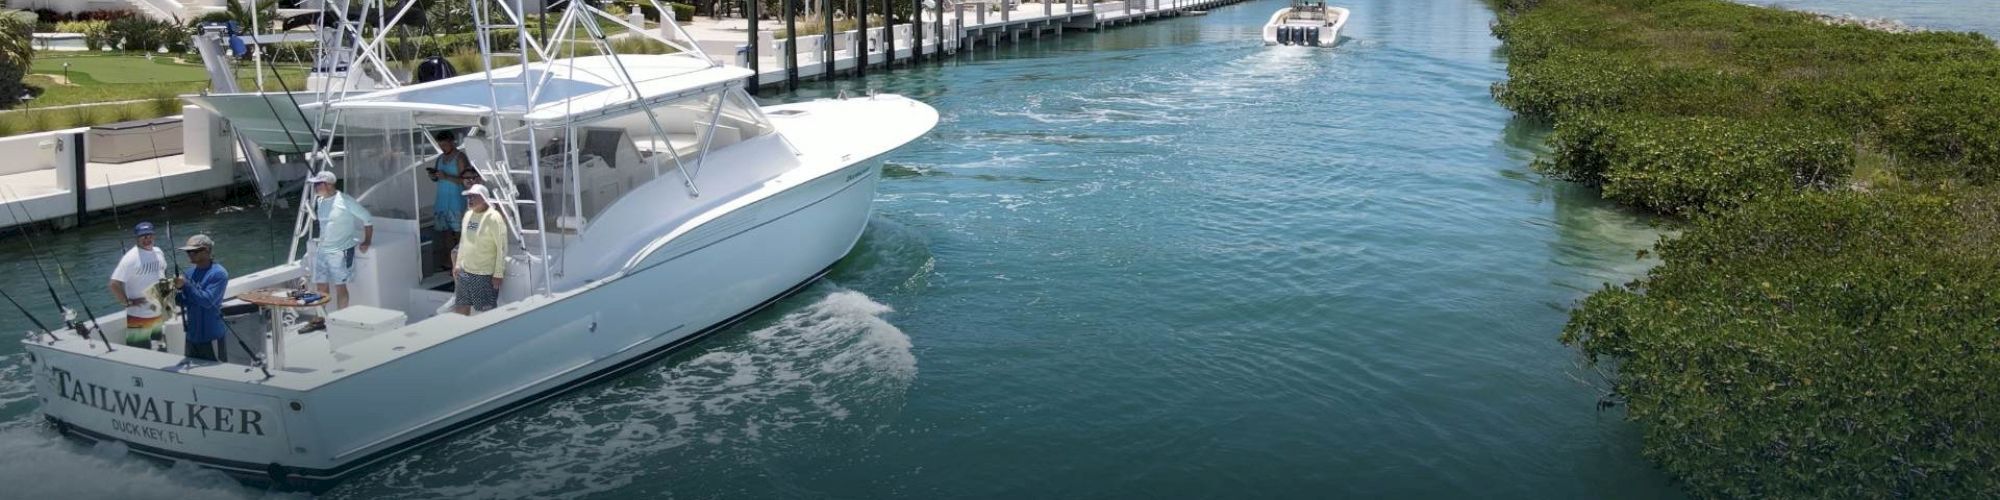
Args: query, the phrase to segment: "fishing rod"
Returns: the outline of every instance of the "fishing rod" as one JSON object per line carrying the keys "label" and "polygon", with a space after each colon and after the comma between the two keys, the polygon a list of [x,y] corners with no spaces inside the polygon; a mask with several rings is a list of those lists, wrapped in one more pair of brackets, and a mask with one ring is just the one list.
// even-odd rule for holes
{"label": "fishing rod", "polygon": [[245,353],[249,355],[254,362],[254,366],[262,372],[266,379],[274,377],[269,371],[264,358],[251,349],[248,345],[226,320],[222,322],[231,337]]}
{"label": "fishing rod", "polygon": [[[118,206],[110,176],[105,175],[105,186],[107,198],[110,204],[110,209],[114,218],[114,224],[121,228],[125,228],[119,215]],[[119,236],[121,248],[125,245],[125,241],[122,231]]]}
{"label": "fishing rod", "polygon": [[[104,342],[108,352],[116,352],[97,319],[87,300],[69,277],[67,271],[56,256],[51,253],[51,260],[55,260],[58,273],[72,289],[91,324],[97,331],[99,338]],[[32,256],[48,290],[52,299],[54,299],[59,309],[65,311],[63,318],[67,321],[70,309],[63,305],[53,287],[52,281],[47,278],[39,257],[39,248],[34,243],[35,237],[28,238]],[[6,190],[12,201],[8,202],[9,215],[18,225],[21,218],[14,213],[14,207],[19,198],[10,187]],[[73,330],[83,330],[78,333],[87,340],[89,336],[88,331],[82,328],[80,322],[74,322],[70,325]],[[32,214],[28,207],[22,206],[20,211],[32,219]]]}
{"label": "fishing rod", "polygon": [[[20,226],[30,246],[32,259],[49,295],[59,310],[64,311],[63,318],[67,321],[69,308],[63,303],[53,286],[53,282],[46,276],[46,270],[39,257],[39,251],[34,242],[36,238],[29,233],[32,228],[27,225],[23,225],[21,218],[17,215],[14,209],[15,202],[11,199],[7,203],[9,216],[15,226]],[[7,189],[11,197],[12,192],[11,187]]]}
{"label": "fishing rod", "polygon": [[3,297],[46,334],[54,337],[53,331],[49,328],[12,297],[11,294],[7,294],[4,289],[0,289],[0,297]]}

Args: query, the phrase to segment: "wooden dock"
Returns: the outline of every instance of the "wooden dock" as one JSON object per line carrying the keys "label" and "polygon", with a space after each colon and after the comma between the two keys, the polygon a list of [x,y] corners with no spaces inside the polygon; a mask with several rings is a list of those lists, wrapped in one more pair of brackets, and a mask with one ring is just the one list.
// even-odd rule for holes
{"label": "wooden dock", "polygon": [[[782,21],[762,20],[753,32],[747,19],[699,19],[683,27],[710,58],[756,71],[749,84],[759,88],[794,89],[799,81],[824,78],[831,68],[833,77],[857,76],[894,65],[938,59],[983,46],[990,47],[1074,31],[1090,31],[1182,15],[1189,11],[1205,10],[1248,0],[1125,0],[1102,2],[1075,0],[1024,2],[1017,0],[943,2],[943,9],[924,9],[919,23],[899,23],[888,29],[872,26],[847,31],[804,34],[793,39],[777,39],[776,33],[789,31]],[[886,7],[895,2],[923,0],[889,0],[870,7]]]}

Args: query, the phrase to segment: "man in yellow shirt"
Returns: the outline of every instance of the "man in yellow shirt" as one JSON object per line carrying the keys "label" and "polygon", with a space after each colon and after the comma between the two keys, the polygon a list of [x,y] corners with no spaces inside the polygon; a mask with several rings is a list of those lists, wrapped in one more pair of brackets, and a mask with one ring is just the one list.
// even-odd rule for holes
{"label": "man in yellow shirt", "polygon": [[496,306],[506,267],[506,246],[509,231],[504,217],[487,202],[488,190],[482,184],[465,188],[463,195],[468,207],[461,224],[461,238],[454,257],[455,299],[455,312],[464,315],[471,315],[473,311],[490,310]]}

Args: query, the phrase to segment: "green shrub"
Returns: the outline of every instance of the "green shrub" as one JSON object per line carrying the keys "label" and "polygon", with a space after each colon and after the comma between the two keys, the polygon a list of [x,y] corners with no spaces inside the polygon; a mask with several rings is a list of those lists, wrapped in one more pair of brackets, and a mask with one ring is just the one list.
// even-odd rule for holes
{"label": "green shrub", "polygon": [[147,103],[144,103],[146,113],[153,117],[174,115],[182,113],[182,105],[178,96],[168,95],[161,95],[150,98]]}
{"label": "green shrub", "polygon": [[695,9],[693,5],[678,3],[669,3],[670,8],[674,11],[676,22],[683,23],[689,22],[693,20]]}
{"label": "green shrub", "polygon": [[60,110],[62,121],[68,127],[88,127],[103,123],[108,123],[108,116],[104,116],[96,109],[103,106],[80,106]]}
{"label": "green shrub", "polygon": [[1560,122],[1551,138],[1551,153],[1535,162],[1536,170],[1552,177],[1601,187],[1606,198],[1629,205],[1669,214],[1688,215],[1730,207],[1758,199],[1790,194],[1803,189],[1826,189],[1853,169],[1853,150],[1846,137],[1834,128],[1799,119],[1745,119],[1714,117],[1667,117],[1627,113],[1608,113],[1575,118]]}
{"label": "green shrub", "polygon": [[0,106],[9,106],[15,103],[27,88],[23,82],[31,65],[34,52],[32,39],[34,27],[33,20],[11,15],[0,16]]}
{"label": "green shrub", "polygon": [[55,24],[55,31],[63,33],[86,34],[95,31],[101,31],[108,23],[105,21],[63,21]]}
{"label": "green shrub", "polygon": [[156,51],[162,48],[182,47],[179,52],[184,52],[190,34],[187,29],[174,23],[138,17],[128,17],[110,21],[106,26],[107,35],[111,41],[117,42],[120,49],[138,51]]}
{"label": "green shrub", "polygon": [[1561,339],[1615,372],[1614,392],[1628,404],[1628,418],[1644,423],[1645,453],[1702,497],[1875,497],[1938,498],[1994,496],[2000,487],[2000,347],[2000,240],[2000,197],[1991,192],[1894,192],[1877,194],[1840,192],[1753,203],[1721,216],[1700,220],[1681,237],[1659,246],[1665,262],[1641,280],[1592,295],[1575,312]]}
{"label": "green shrub", "polygon": [[[1541,0],[1497,2],[1505,13],[1493,32],[1507,43],[1508,81],[1494,86],[1495,99],[1521,115],[1555,122],[1561,130],[1566,122],[1608,111],[1669,117],[1721,117],[1761,123],[1801,118],[1868,149],[1949,175],[1984,182],[2000,181],[2000,112],[2000,46],[1977,34],[1933,32],[1906,34],[1827,24],[1815,15],[1748,6],[1720,0]],[[1769,192],[1759,178],[1746,178],[1738,190],[1723,183],[1702,191],[1716,200],[1692,200],[1695,205],[1728,205]],[[1691,165],[1671,158],[1647,159],[1644,152],[1626,151],[1635,163]],[[1590,126],[1581,124],[1556,139],[1585,137]],[[1649,203],[1641,206],[1674,212],[1686,203]],[[1678,135],[1699,140],[1695,131],[1683,129]],[[1904,177],[1919,177],[1928,173],[1901,172]],[[1695,173],[1672,176],[1686,181]]]}
{"label": "green shrub", "polygon": [[24,132],[35,132],[53,130],[57,128],[56,118],[51,111],[39,110],[31,110],[29,111],[23,111],[18,115],[7,117],[11,119],[18,116],[25,125]]}
{"label": "green shrub", "polygon": [[113,44],[110,34],[108,21],[84,21],[80,32],[83,36],[83,40],[87,49],[93,52],[101,50]]}

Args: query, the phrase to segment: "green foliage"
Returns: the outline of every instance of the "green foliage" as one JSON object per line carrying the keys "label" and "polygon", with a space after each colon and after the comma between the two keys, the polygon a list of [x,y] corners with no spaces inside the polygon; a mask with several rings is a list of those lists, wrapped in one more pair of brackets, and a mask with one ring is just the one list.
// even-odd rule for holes
{"label": "green foliage", "polygon": [[[1494,87],[1495,98],[1521,115],[1564,124],[1609,110],[1632,116],[1618,121],[1710,125],[1721,122],[1679,120],[1694,117],[1743,120],[1755,123],[1801,120],[1839,133],[1865,149],[1920,164],[1943,166],[1929,171],[1898,172],[1905,176],[1943,175],[1985,182],[2000,180],[2000,112],[2000,47],[1981,35],[1960,33],[1893,33],[1829,24],[1815,15],[1747,6],[1720,0],[1675,0],[1648,2],[1625,0],[1495,0],[1505,13],[1493,31],[1505,41],[1510,63],[1508,80]],[[1700,191],[1711,198],[1642,206],[1682,214],[1686,205],[1722,206],[1768,194],[1768,179],[1751,170],[1735,170],[1747,177],[1676,180],[1720,184]],[[1689,164],[1671,157],[1649,157],[1647,152],[1627,150],[1623,156],[1635,165]],[[1608,190],[1618,187],[1612,179],[1580,178],[1604,183]],[[1823,165],[1818,171],[1844,172],[1841,165]],[[1680,137],[1700,137],[1693,129],[1681,129]],[[1657,154],[1676,154],[1674,149],[1659,149]],[[1585,124],[1570,129],[1600,128]]]}
{"label": "green foliage", "polygon": [[107,35],[110,40],[117,42],[119,49],[137,51],[156,51],[164,48],[175,53],[185,52],[191,32],[186,28],[175,23],[138,17],[128,17],[110,21],[107,26]]}
{"label": "green foliage", "polygon": [[104,26],[109,23],[105,21],[64,21],[55,24],[55,31],[61,33],[71,33],[82,34],[94,31],[102,30]]}
{"label": "green foliage", "polygon": [[18,16],[0,16],[0,105],[10,105],[18,100],[26,89],[23,81],[31,64],[34,53],[32,37],[34,30],[34,23],[32,19],[23,19]]}
{"label": "green foliage", "polygon": [[2000,294],[2000,190],[1953,185],[2000,179],[2000,47],[1978,34],[1891,33],[1828,23],[1816,16],[1712,0],[1488,0],[1504,13],[1495,28],[1510,57],[1509,80],[1494,87],[1495,98],[1519,114],[1554,122],[1550,151],[1535,167],[1549,176],[1600,186],[1607,197],[1631,206],[1692,218],[1694,226],[1659,248],[1663,263],[1641,280],[1595,293],[1582,302],[1560,338],[1612,373],[1613,392],[1628,404],[1628,417],[1644,424],[1646,454],[1702,497],[1980,497],[2000,495],[2000,427],[1987,420],[2000,413]]}
{"label": "green foliage", "polygon": [[109,46],[114,42],[110,36],[109,21],[84,21],[84,25],[80,27],[84,42],[88,50],[94,52],[101,50]]}
{"label": "green foliage", "polygon": [[679,3],[669,3],[670,8],[674,11],[675,17],[675,21],[683,23],[692,21],[695,13],[695,7],[691,5]]}
{"label": "green foliage", "polygon": [[1853,169],[1853,150],[1846,137],[1832,127],[1801,119],[1698,117],[1664,117],[1626,112],[1579,116],[1559,123],[1551,137],[1552,153],[1535,162],[1535,169],[1549,176],[1602,187],[1604,196],[1620,203],[1669,214],[1688,215],[1727,208],[1758,199],[1782,196],[1804,189],[1826,189]]}
{"label": "green foliage", "polygon": [[2000,197],[1991,192],[1898,192],[1876,193],[1839,192],[1752,203],[1726,214],[1701,220],[1682,237],[1660,245],[1665,262],[1640,281],[1594,294],[1576,310],[1561,339],[1582,349],[1593,363],[1616,357],[1614,391],[1627,402],[1630,418],[1645,422],[1645,453],[1703,497],[1991,497],[2000,491],[2000,377],[2000,335],[1995,316],[2000,300]]}

